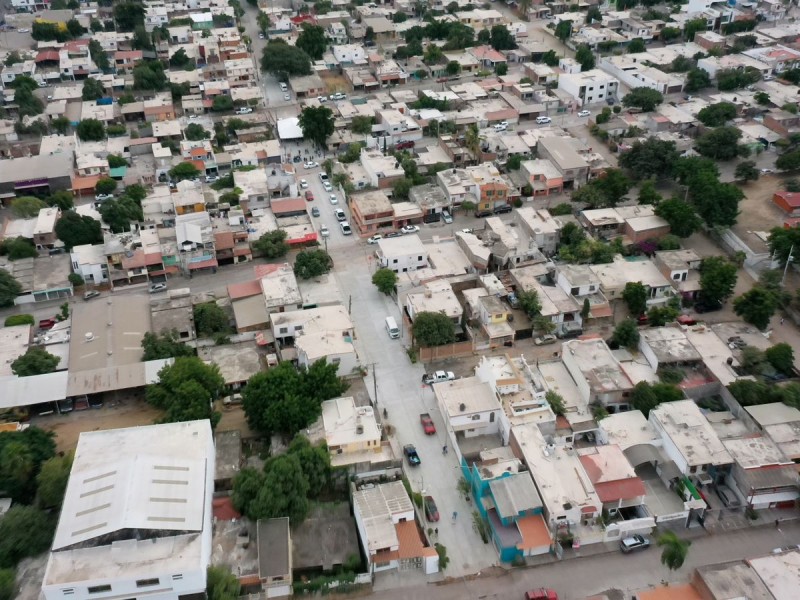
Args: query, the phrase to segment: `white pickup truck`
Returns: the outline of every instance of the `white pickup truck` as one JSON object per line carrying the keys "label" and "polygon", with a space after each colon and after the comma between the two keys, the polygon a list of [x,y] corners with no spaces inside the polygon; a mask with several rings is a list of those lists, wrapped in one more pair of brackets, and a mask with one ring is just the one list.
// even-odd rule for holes
{"label": "white pickup truck", "polygon": [[424,384],[430,385],[436,383],[447,381],[455,380],[455,376],[453,372],[445,371],[437,371],[431,374],[427,374],[423,375],[422,380]]}

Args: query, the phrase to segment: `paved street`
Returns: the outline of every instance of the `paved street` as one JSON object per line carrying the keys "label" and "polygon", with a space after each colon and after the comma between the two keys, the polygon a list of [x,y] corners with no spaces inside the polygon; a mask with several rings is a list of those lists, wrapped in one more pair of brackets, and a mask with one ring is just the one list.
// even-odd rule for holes
{"label": "paved street", "polygon": [[655,548],[637,554],[623,555],[617,551],[576,559],[572,559],[528,569],[517,569],[498,576],[489,575],[467,581],[459,578],[448,569],[445,574],[456,579],[448,584],[411,585],[399,589],[378,591],[374,594],[385,600],[458,600],[521,599],[526,590],[544,586],[553,588],[558,592],[560,600],[578,600],[591,595],[616,589],[624,592],[623,599],[628,600],[635,591],[658,585],[664,580],[670,584],[685,583],[695,567],[714,563],[743,559],[768,553],[774,548],[798,543],[800,539],[800,523],[782,524],[780,532],[772,528],[746,529],[722,535],[702,537],[693,541],[685,565],[676,572],[670,572],[660,564],[660,550]]}

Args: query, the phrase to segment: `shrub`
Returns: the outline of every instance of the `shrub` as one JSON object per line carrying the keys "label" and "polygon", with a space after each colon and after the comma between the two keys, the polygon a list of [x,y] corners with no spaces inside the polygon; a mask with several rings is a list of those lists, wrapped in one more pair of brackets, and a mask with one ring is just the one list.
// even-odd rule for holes
{"label": "shrub", "polygon": [[17,315],[11,315],[5,319],[4,326],[8,327],[22,325],[34,325],[35,321],[33,315],[27,314],[21,314]]}

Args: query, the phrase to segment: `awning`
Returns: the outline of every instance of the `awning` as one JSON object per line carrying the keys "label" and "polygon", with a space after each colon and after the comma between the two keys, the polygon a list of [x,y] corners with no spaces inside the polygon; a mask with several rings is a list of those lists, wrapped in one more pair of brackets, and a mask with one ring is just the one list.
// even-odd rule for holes
{"label": "awning", "polygon": [[630,463],[634,467],[647,463],[663,462],[663,457],[658,449],[654,446],[650,444],[638,444],[625,449],[623,452]]}

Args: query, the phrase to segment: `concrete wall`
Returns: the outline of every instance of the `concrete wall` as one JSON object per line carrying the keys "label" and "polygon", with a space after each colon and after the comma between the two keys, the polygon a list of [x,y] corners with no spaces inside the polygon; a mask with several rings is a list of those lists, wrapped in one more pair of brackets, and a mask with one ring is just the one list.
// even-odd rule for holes
{"label": "concrete wall", "polygon": [[472,341],[465,341],[441,346],[429,347],[419,349],[418,356],[419,360],[423,362],[428,362],[441,359],[468,356],[472,354],[474,350]]}

